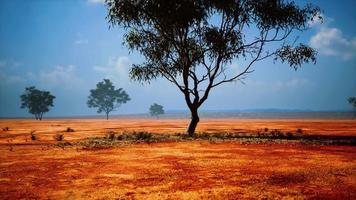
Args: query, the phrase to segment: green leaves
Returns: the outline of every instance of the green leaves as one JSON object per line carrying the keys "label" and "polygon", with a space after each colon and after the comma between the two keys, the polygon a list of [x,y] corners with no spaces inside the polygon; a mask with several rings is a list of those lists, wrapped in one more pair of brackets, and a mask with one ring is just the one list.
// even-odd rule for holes
{"label": "green leaves", "polygon": [[356,109],[356,97],[350,97],[349,96],[348,101],[353,107],[354,108]]}
{"label": "green leaves", "polygon": [[284,46],[277,51],[275,60],[279,59],[283,62],[288,62],[290,66],[294,68],[295,70],[302,65],[302,64],[311,62],[315,64],[316,62],[316,57],[317,53],[314,49],[307,46],[303,44],[299,44],[299,46],[295,47],[293,47],[289,45]]}
{"label": "green leaves", "polygon": [[[264,54],[259,49],[267,51],[263,46],[269,43],[285,42],[292,30],[304,30],[310,20],[321,11],[318,7],[308,4],[304,8],[297,5],[292,1],[272,0],[164,0],[107,0],[108,13],[107,18],[110,24],[124,27],[127,31],[125,42],[129,49],[139,51],[146,59],[145,63],[133,66],[130,75],[132,79],[140,81],[149,81],[158,77],[165,77],[173,81],[185,70],[189,70],[195,73],[195,68],[203,68],[207,66],[215,66],[216,69],[236,58],[253,58]],[[273,50],[269,49],[265,54],[275,54],[282,62],[286,62],[295,68],[306,62],[316,62],[316,52],[304,44],[296,47],[283,43],[280,47]],[[256,37],[250,36],[251,32],[245,31],[251,27],[256,28]],[[212,71],[208,69],[207,74],[211,75]],[[256,38],[250,42],[247,39]],[[212,63],[218,60],[220,63]]]}
{"label": "green leaves", "polygon": [[98,108],[97,112],[100,113],[104,112],[108,115],[109,113],[119,107],[120,105],[125,103],[131,100],[129,96],[122,88],[116,89],[112,82],[108,79],[105,79],[101,82],[97,83],[96,88],[91,90],[90,89],[90,94],[88,98],[87,104],[89,108]]}
{"label": "green leaves", "polygon": [[149,112],[151,116],[155,116],[158,117],[160,115],[164,114],[164,111],[163,106],[156,103],[155,103],[151,105],[149,109]]}
{"label": "green leaves", "polygon": [[301,8],[292,1],[274,0],[250,0],[249,6],[251,10],[251,17],[258,27],[264,29],[278,28],[281,29],[301,29],[306,28],[307,22],[310,20],[320,12],[319,8],[308,3],[304,8]]}
{"label": "green leaves", "polygon": [[37,89],[33,86],[31,87],[27,87],[24,94],[20,96],[21,100],[21,108],[27,108],[29,112],[30,113],[35,115],[36,119],[42,120],[43,113],[44,113],[48,112],[50,107],[53,107],[53,101],[55,98],[55,96],[51,95],[49,91],[42,91]]}

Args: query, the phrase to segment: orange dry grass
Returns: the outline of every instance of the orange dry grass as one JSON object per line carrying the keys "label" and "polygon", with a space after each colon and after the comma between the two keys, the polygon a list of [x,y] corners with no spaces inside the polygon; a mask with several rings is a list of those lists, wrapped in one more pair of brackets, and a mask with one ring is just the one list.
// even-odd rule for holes
{"label": "orange dry grass", "polygon": [[[8,126],[10,131],[0,132],[0,199],[132,199],[282,199],[280,198],[356,199],[356,146],[318,146],[295,144],[252,144],[246,145],[230,142],[211,144],[206,141],[200,142],[196,141],[188,142],[148,144],[138,144],[99,150],[82,150],[75,147],[62,149],[44,145],[55,142],[52,136],[70,126],[75,132],[65,134],[65,140],[78,140],[88,137],[103,135],[108,129],[119,130],[134,130],[141,129],[157,132],[182,132],[187,122],[180,120],[108,120],[66,120],[35,122],[31,120],[0,120],[0,127]],[[311,134],[316,133],[350,135],[355,135],[355,121],[294,121],[205,120],[198,129],[208,131],[224,130],[248,131],[266,127],[293,130],[301,128]],[[40,141],[29,141],[29,130],[36,130]]]}

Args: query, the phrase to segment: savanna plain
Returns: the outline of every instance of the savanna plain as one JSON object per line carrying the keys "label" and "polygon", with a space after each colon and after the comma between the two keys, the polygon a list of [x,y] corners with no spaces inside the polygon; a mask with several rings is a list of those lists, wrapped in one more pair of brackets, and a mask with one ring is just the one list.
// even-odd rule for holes
{"label": "savanna plain", "polygon": [[[118,118],[109,120],[93,119],[48,119],[41,121],[26,119],[0,119],[0,199],[356,199],[356,148],[354,143],[317,142],[318,137],[341,137],[345,140],[354,140],[356,135],[356,120],[324,120],[264,119],[202,119],[198,126],[198,138],[188,138],[183,135],[189,120],[179,119],[161,119],[135,118],[122,119]],[[300,139],[315,136],[316,140],[311,141]]]}

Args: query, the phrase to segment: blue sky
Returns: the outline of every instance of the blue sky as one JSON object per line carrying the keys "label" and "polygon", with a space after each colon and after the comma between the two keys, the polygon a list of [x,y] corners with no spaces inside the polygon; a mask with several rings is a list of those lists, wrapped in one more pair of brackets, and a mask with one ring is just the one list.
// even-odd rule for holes
{"label": "blue sky", "polygon": [[[96,110],[87,108],[86,103],[89,90],[94,87],[96,83],[104,78],[110,78],[116,86],[124,88],[131,97],[131,101],[120,108],[113,114],[146,113],[150,104],[156,102],[163,105],[168,110],[186,110],[184,99],[177,89],[165,80],[157,80],[148,85],[143,85],[129,80],[128,74],[131,64],[140,62],[144,59],[138,54],[129,52],[126,47],[122,45],[122,36],[125,32],[118,28],[110,29],[105,17],[106,11],[104,4],[99,0],[35,0],[31,1],[21,0],[0,0],[0,116],[29,116],[26,110],[20,109],[20,101],[19,97],[23,92],[25,87],[33,85],[40,89],[49,90],[56,96],[55,106],[47,115],[52,116],[89,115],[96,114]],[[347,96],[356,96],[356,31],[355,24],[356,14],[353,10],[356,6],[356,2],[352,0],[321,0],[317,1],[296,1],[300,4],[311,2],[318,5],[323,9],[325,21],[323,24],[312,24],[310,30],[301,34],[299,41],[310,45],[319,51],[317,65],[306,64],[296,72],[284,64],[265,61],[254,65],[255,72],[249,75],[244,84],[238,83],[227,84],[215,89],[201,110],[217,110],[271,108],[326,110],[343,110],[351,108],[346,101]],[[237,60],[232,63],[232,67],[238,67],[241,62]]]}

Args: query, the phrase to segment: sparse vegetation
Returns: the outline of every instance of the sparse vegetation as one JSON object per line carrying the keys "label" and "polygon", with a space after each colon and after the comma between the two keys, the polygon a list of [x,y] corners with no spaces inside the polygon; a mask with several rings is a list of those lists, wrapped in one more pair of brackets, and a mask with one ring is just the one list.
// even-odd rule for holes
{"label": "sparse vegetation", "polygon": [[289,139],[293,139],[294,136],[293,135],[291,132],[287,132],[286,134],[286,138]]}
{"label": "sparse vegetation", "polygon": [[66,129],[66,132],[74,132],[74,129],[73,129],[69,127]]}
{"label": "sparse vegetation", "polygon": [[59,133],[57,133],[54,137],[55,140],[58,141],[63,141],[64,139],[64,135]]}
{"label": "sparse vegetation", "polygon": [[30,133],[30,137],[32,141],[38,140],[38,138],[36,134],[35,135],[35,131],[31,131]]}
{"label": "sparse vegetation", "polygon": [[267,134],[258,132],[249,134],[243,133],[221,132],[210,133],[206,132],[197,132],[193,139],[184,133],[168,134],[151,133],[143,131],[136,131],[119,133],[109,132],[105,137],[100,137],[90,138],[84,141],[77,143],[82,146],[86,149],[93,149],[108,148],[119,145],[126,144],[131,144],[145,142],[149,143],[156,142],[170,142],[200,140],[206,140],[212,143],[216,143],[220,141],[233,141],[245,144],[276,143],[303,143],[322,144],[345,145],[352,145],[356,144],[356,137],[325,136],[309,135],[302,136],[293,134],[292,132],[283,132],[277,129],[274,129]]}
{"label": "sparse vegetation", "polygon": [[106,137],[106,138],[110,140],[114,140],[116,135],[117,134],[113,131],[109,131],[109,132]]}
{"label": "sparse vegetation", "polygon": [[78,143],[78,145],[82,146],[85,149],[101,149],[113,147],[114,146],[119,144],[113,140],[110,140],[105,137],[104,138],[98,137],[94,137],[96,138],[90,138],[85,140]]}
{"label": "sparse vegetation", "polygon": [[304,131],[300,128],[299,127],[296,131],[297,134],[302,134],[303,132]]}
{"label": "sparse vegetation", "polygon": [[134,132],[133,135],[136,140],[150,141],[151,137],[152,139],[152,134],[147,132]]}
{"label": "sparse vegetation", "polygon": [[9,127],[5,127],[1,130],[5,131],[9,131]]}

